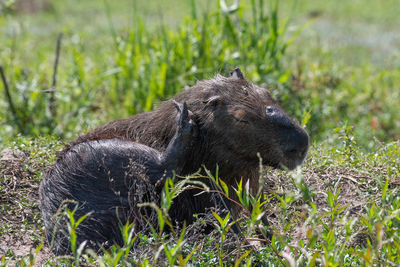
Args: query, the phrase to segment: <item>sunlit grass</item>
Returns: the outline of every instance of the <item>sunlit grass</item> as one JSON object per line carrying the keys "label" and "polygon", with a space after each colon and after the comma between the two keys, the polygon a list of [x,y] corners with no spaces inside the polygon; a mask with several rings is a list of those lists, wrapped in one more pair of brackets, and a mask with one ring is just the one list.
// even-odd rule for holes
{"label": "sunlit grass", "polygon": [[[41,221],[32,222],[26,221],[25,229],[37,229],[17,234],[22,237],[33,234],[41,236],[39,241],[25,257],[15,256],[11,250],[4,257],[0,254],[0,265],[18,261],[21,266],[28,266],[34,262],[45,261],[49,264],[66,264],[74,266],[92,264],[104,266],[129,265],[148,266],[162,264],[184,266],[188,263],[195,263],[200,265],[243,264],[251,266],[255,264],[284,264],[291,261],[301,266],[338,265],[346,266],[375,265],[392,266],[400,263],[399,253],[400,202],[399,180],[400,174],[400,146],[398,142],[384,145],[374,153],[367,153],[360,151],[356,144],[357,138],[348,126],[336,130],[333,134],[344,144],[333,149],[325,144],[312,146],[306,165],[300,170],[293,172],[265,169],[264,173],[266,202],[261,202],[259,198],[251,196],[246,184],[240,183],[236,191],[243,211],[238,220],[242,230],[240,235],[231,234],[232,220],[228,220],[228,213],[216,210],[203,217],[199,216],[194,224],[176,229],[172,232],[167,230],[167,225],[171,225],[167,212],[175,198],[186,186],[192,183],[199,187],[199,173],[180,182],[168,179],[163,191],[163,196],[158,208],[153,204],[154,212],[159,214],[152,229],[138,235],[132,235],[132,224],[120,225],[125,244],[121,247],[115,245],[103,252],[86,251],[76,243],[76,228],[84,218],[74,218],[74,211],[66,211],[69,220],[73,252],[71,256],[52,258],[48,251],[41,252],[47,246],[40,228]],[[56,141],[38,140],[34,142],[25,138],[21,138],[11,145],[15,148],[35,156],[26,163],[26,170],[36,170],[39,176],[44,171],[43,164],[47,164],[47,157],[54,157],[55,148],[60,144]],[[213,180],[224,198],[230,198],[229,191],[225,187],[222,178],[208,172],[209,178]],[[271,223],[265,228],[273,233],[272,240],[267,240],[262,234],[264,228],[259,220],[263,212],[267,213]],[[205,222],[213,226],[213,231],[207,235],[200,231]],[[40,182],[28,176],[23,179],[34,185]],[[15,195],[10,194],[10,200],[19,202]],[[10,230],[15,231],[17,226],[12,223]],[[24,190],[18,184],[16,190]],[[18,210],[8,211],[17,214]],[[10,235],[10,231],[2,234]]]}
{"label": "sunlit grass", "polygon": [[[297,13],[305,15],[309,2],[293,4],[283,3],[281,9],[273,9],[275,1],[250,1],[243,1],[239,9],[228,14],[214,5],[206,5],[194,1],[182,4],[182,9],[187,11],[174,23],[170,23],[171,11],[166,8],[164,13],[138,2],[121,2],[119,6],[103,1],[86,3],[82,6],[56,3],[53,10],[31,15],[8,15],[0,19],[5,47],[0,53],[0,62],[4,69],[18,114],[11,114],[6,98],[0,99],[1,143],[19,133],[35,136],[54,133],[62,137],[70,138],[103,122],[151,110],[161,101],[168,98],[192,85],[198,80],[210,78],[219,72],[226,75],[234,66],[240,66],[249,80],[271,88],[273,94],[290,114],[300,121],[306,113],[310,115],[308,129],[313,140],[319,141],[329,139],[330,130],[347,121],[354,126],[359,139],[359,145],[370,150],[375,148],[375,136],[382,142],[399,139],[399,105],[397,88],[400,84],[397,68],[376,66],[370,63],[363,49],[349,49],[332,41],[331,36],[319,41],[309,34],[321,21],[315,20],[306,26],[299,39],[295,39],[306,20],[299,21]],[[49,110],[49,95],[43,92],[51,87],[57,35],[61,32],[65,35],[62,41],[56,88],[56,117]],[[361,20],[366,15],[351,16],[356,3],[348,3],[344,15]],[[322,12],[322,18],[335,19],[340,13],[334,10]],[[360,63],[347,65],[351,56],[360,59]],[[332,4],[327,2],[316,6],[319,11]],[[90,17],[94,24],[85,23],[84,17]],[[0,83],[0,92],[4,95],[4,84]],[[390,57],[392,64],[396,64],[396,56]],[[75,14],[77,20],[68,19]],[[342,38],[346,38],[346,33],[342,33]]]}

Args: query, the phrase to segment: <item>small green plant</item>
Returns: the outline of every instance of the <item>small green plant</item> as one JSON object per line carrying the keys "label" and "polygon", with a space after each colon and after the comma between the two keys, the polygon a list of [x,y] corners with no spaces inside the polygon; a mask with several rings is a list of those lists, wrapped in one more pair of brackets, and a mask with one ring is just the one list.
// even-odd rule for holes
{"label": "small green plant", "polygon": [[70,237],[69,240],[70,240],[71,250],[74,260],[74,266],[79,266],[80,264],[80,258],[87,242],[85,241],[78,245],[77,242],[77,235],[76,230],[80,223],[87,218],[91,214],[86,214],[82,216],[76,220],[74,217],[74,215],[77,209],[78,209],[78,205],[76,205],[74,209],[70,210],[66,207],[65,214],[68,220],[68,229]]}
{"label": "small green plant", "polygon": [[346,121],[343,126],[335,129],[334,133],[338,135],[340,141],[341,139],[342,143],[342,146],[340,150],[341,153],[345,156],[347,160],[352,160],[354,156],[354,154],[357,150],[355,138],[352,126],[348,125],[348,121]]}

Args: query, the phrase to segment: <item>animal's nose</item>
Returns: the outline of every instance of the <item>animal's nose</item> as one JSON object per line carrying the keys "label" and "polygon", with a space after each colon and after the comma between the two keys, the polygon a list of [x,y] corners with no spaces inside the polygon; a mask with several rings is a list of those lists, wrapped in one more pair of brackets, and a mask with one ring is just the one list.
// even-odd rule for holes
{"label": "animal's nose", "polygon": [[290,128],[294,126],[293,122],[291,120],[282,110],[277,107],[273,106],[267,106],[266,109],[266,114],[267,118],[277,126],[288,128]]}
{"label": "animal's nose", "polygon": [[284,150],[285,154],[290,155],[290,156],[302,159],[305,157],[308,150],[309,144],[309,137],[307,133],[302,129],[300,128],[296,128],[290,135],[290,141],[285,144],[284,146]]}

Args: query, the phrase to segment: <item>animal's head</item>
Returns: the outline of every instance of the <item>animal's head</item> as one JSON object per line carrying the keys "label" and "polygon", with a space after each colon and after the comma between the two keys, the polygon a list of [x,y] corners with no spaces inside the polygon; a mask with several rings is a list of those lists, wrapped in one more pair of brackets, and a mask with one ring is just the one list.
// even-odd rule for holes
{"label": "animal's head", "polygon": [[179,101],[183,99],[188,102],[189,108],[193,111],[196,122],[201,131],[200,135],[211,149],[217,160],[237,160],[242,163],[257,164],[258,160],[257,153],[260,153],[263,163],[275,167],[284,167],[292,169],[301,164],[305,158],[308,149],[309,137],[305,130],[285,113],[272,97],[269,91],[247,81],[239,68],[233,70],[230,77],[218,76],[211,80],[200,82],[195,86],[175,98]]}

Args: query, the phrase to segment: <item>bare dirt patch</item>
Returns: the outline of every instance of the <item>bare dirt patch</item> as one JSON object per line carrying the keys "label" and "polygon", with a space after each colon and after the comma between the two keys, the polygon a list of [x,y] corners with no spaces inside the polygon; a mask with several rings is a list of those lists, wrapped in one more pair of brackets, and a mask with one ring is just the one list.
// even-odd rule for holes
{"label": "bare dirt patch", "polygon": [[[11,261],[8,263],[10,264],[32,253],[35,254],[35,248],[39,246],[43,241],[43,235],[42,224],[40,216],[38,192],[39,180],[38,174],[43,170],[44,166],[36,161],[30,160],[29,156],[22,151],[18,150],[4,149],[0,154],[0,238],[0,255],[7,255]],[[40,253],[35,260],[40,260],[43,253],[47,253],[45,248]]]}

